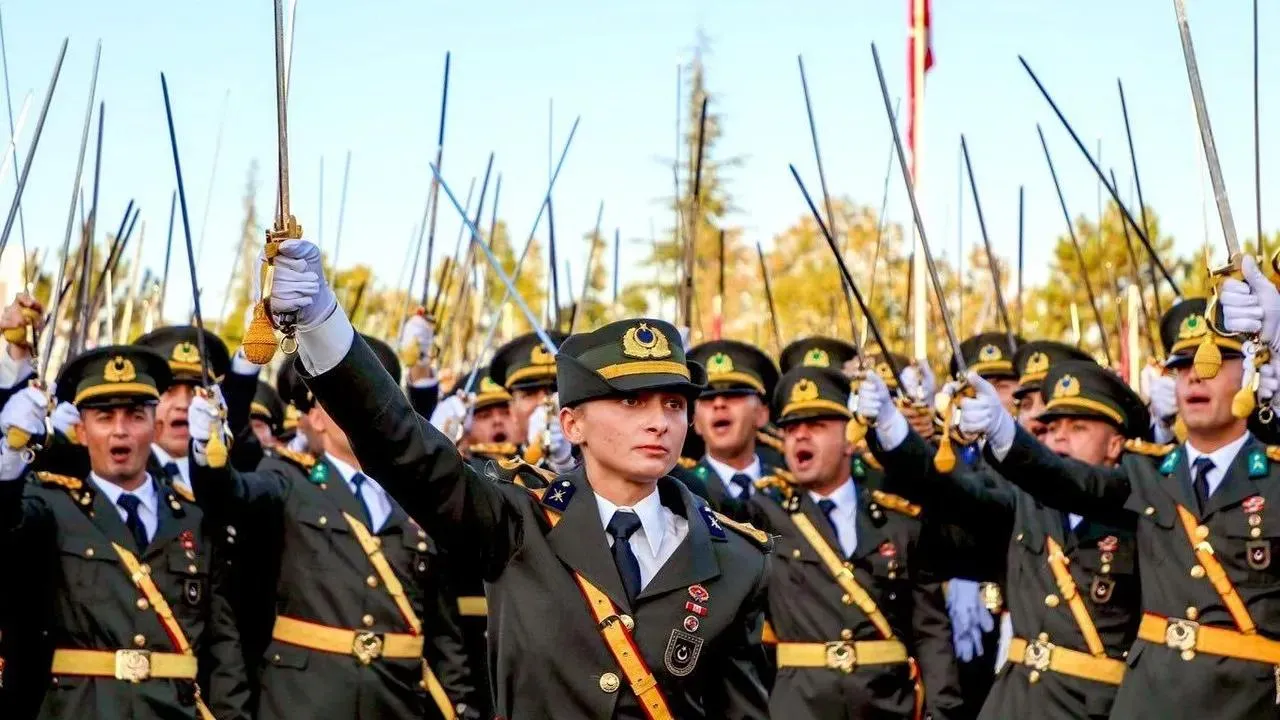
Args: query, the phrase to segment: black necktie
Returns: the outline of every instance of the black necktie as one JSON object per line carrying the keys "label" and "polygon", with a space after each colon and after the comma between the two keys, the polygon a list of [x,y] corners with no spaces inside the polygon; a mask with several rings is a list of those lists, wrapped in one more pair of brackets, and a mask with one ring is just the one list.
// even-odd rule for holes
{"label": "black necktie", "polygon": [[353,475],[351,480],[354,490],[354,494],[360,505],[363,511],[363,521],[368,529],[372,532],[376,532],[376,529],[372,527],[372,515],[368,505],[362,493],[362,489],[368,477],[359,472]]}
{"label": "black necktie", "polygon": [[1207,475],[1215,466],[1212,460],[1207,456],[1200,456],[1193,462],[1193,487],[1199,507],[1199,512],[1202,516],[1208,504],[1209,492]]}
{"label": "black necktie", "polygon": [[823,512],[838,541],[839,539],[839,532],[836,520],[832,513],[837,509],[837,505],[832,499],[824,498],[817,501],[819,509]]}
{"label": "black necktie", "polygon": [[641,521],[636,513],[617,510],[612,516],[606,528],[607,533],[613,538],[613,556],[626,591],[629,602],[633,604],[641,589],[641,575],[638,561],[629,543],[629,539],[641,526]]}
{"label": "black necktie", "polygon": [[120,496],[116,503],[126,512],[125,524],[132,536],[139,551],[144,551],[149,543],[146,529],[139,515],[140,499],[134,495],[126,493]]}
{"label": "black necktie", "polygon": [[163,466],[163,470],[167,478],[171,480],[174,479],[181,479],[181,474],[180,469],[175,461],[168,461]]}
{"label": "black necktie", "polygon": [[743,473],[735,473],[730,479],[731,484],[739,488],[740,492],[738,497],[744,501],[749,499],[753,483],[750,477]]}

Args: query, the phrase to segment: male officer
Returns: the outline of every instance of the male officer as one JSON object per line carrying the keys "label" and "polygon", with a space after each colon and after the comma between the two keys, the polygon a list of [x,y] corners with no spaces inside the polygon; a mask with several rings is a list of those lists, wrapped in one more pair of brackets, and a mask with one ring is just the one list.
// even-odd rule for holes
{"label": "male officer", "polygon": [[706,453],[699,461],[682,461],[677,476],[698,490],[705,488],[705,497],[714,509],[742,521],[747,515],[746,503],[752,493],[756,481],[773,472],[777,465],[766,461],[759,449],[765,446],[758,441],[758,435],[769,423],[769,399],[779,376],[774,363],[764,352],[748,344],[730,340],[716,340],[694,347],[689,352],[689,358],[706,367],[708,384],[695,402],[693,428],[703,441]]}
{"label": "male officer", "polygon": [[[511,412],[515,422],[515,437],[523,440],[529,436],[530,419],[535,412],[548,412],[552,395],[556,392],[557,382],[555,358],[543,345],[537,334],[527,333],[511,340],[496,350],[490,362],[489,374],[493,381],[507,389],[512,395]],[[567,336],[555,331],[547,331],[550,338],[558,347]]]}
{"label": "male officer", "polygon": [[[850,382],[837,370],[799,366],[785,373],[773,399],[784,438],[788,469],[760,481],[761,492],[749,501],[753,520],[781,539],[770,576],[768,615],[777,636],[778,671],[770,701],[772,716],[792,718],[866,717],[919,717],[927,705],[934,718],[950,718],[961,703],[940,584],[928,581],[927,549],[920,545],[919,511],[901,499],[860,486],[850,472],[853,447],[846,438]],[[922,682],[918,663],[925,666],[927,682]]]}
{"label": "male officer", "polygon": [[275,389],[259,379],[250,409],[249,418],[251,430],[264,450],[276,446],[280,442],[279,438],[284,433],[285,409],[281,398]]}
{"label": "male officer", "polygon": [[[199,507],[146,470],[157,427],[154,407],[172,379],[166,358],[138,346],[105,346],[85,353],[65,365],[58,380],[58,399],[74,403],[81,413],[81,439],[87,449],[90,471],[82,478],[38,472],[30,484],[21,482],[24,461],[20,452],[0,447],[0,527],[10,548],[40,559],[43,570],[26,589],[39,598],[46,615],[30,621],[47,629],[53,650],[50,682],[39,714],[43,718],[247,718],[248,689],[231,609],[221,589],[221,565],[205,532]],[[0,414],[0,426],[41,434],[48,401],[40,389],[27,387],[12,397]]]}
{"label": "male officer", "polygon": [[1045,399],[1041,391],[1044,380],[1050,369],[1055,363],[1067,360],[1093,360],[1088,354],[1076,347],[1049,340],[1035,340],[1020,345],[1014,353],[1013,364],[1018,376],[1018,385],[1012,394],[1016,405],[1018,422],[1038,438],[1042,438],[1048,427],[1039,418],[1044,409]]}
{"label": "male officer", "polygon": [[[1135,636],[1140,616],[1133,522],[1122,513],[1099,513],[1086,518],[1046,507],[999,476],[958,468],[948,476],[933,470],[934,449],[910,432],[881,382],[865,380],[859,394],[858,412],[875,424],[869,440],[892,480],[891,488],[922,504],[927,513],[967,529],[978,560],[959,572],[979,580],[1006,579],[1013,634],[1009,657],[982,709],[982,718],[1034,717],[1067,718],[1107,718],[1124,670],[1123,658]],[[1137,440],[1148,431],[1149,418],[1140,398],[1115,374],[1090,360],[1057,360],[1037,382],[1047,401],[1037,421],[1045,426],[1044,439],[1054,452],[1089,463],[1115,466],[1124,450],[1149,453],[1150,445]]]}
{"label": "male officer", "polygon": [[706,375],[699,364],[687,362],[676,328],[661,320],[637,319],[616,322],[566,340],[556,356],[560,422],[567,439],[581,448],[584,463],[540,492],[473,473],[450,441],[411,412],[389,376],[380,370],[323,281],[319,251],[308,241],[282,243],[271,307],[278,312],[297,312],[299,351],[313,393],[349,435],[358,458],[454,555],[479,565],[490,584],[490,648],[498,714],[507,718],[765,718],[767,700],[754,669],[761,650],[749,640],[759,621],[766,581],[765,534],[718,515],[667,474],[674,466],[688,426],[689,402],[703,390]]}
{"label": "male officer", "polygon": [[[1221,306],[1229,315],[1211,327],[1202,301],[1183,301],[1168,311],[1161,322],[1161,334],[1171,351],[1166,364],[1175,371],[1178,413],[1187,428],[1187,439],[1156,463],[1144,458],[1124,458],[1118,467],[1093,466],[1056,455],[1011,422],[990,385],[971,376],[978,395],[961,403],[961,429],[987,436],[987,454],[1003,474],[1045,503],[1079,514],[1127,513],[1136,526],[1143,615],[1111,716],[1130,718],[1252,718],[1275,716],[1280,626],[1277,619],[1280,578],[1273,563],[1275,524],[1266,508],[1280,501],[1280,468],[1271,458],[1280,456],[1254,439],[1232,405],[1243,383],[1242,339],[1222,336],[1214,328],[1259,333],[1262,346],[1275,345],[1280,314],[1280,296],[1249,257],[1242,262],[1248,287],[1237,281],[1225,282]],[[1249,327],[1233,304],[1251,300],[1258,315]]]}
{"label": "male officer", "polygon": [[[197,498],[212,518],[253,516],[260,535],[279,539],[261,551],[275,561],[268,572],[275,601],[271,638],[262,654],[259,718],[372,718],[475,717],[474,687],[460,659],[461,639],[435,574],[434,543],[354,456],[346,435],[318,403],[311,407],[307,420],[323,454],[314,456],[276,447],[253,473],[209,467],[203,452],[218,410],[202,397],[191,404],[191,431],[195,461],[193,476]],[[385,343],[366,337],[377,350],[376,363],[387,373],[400,374],[397,356]]]}

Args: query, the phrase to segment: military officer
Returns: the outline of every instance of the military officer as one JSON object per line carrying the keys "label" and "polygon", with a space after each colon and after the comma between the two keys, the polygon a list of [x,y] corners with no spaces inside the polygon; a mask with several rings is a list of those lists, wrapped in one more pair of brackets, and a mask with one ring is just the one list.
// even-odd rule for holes
{"label": "military officer", "polygon": [[689,352],[689,357],[706,368],[709,383],[695,402],[693,428],[703,441],[707,453],[697,461],[682,458],[675,476],[686,481],[695,492],[703,493],[714,509],[737,519],[746,519],[746,504],[759,478],[770,474],[778,466],[766,460],[760,449],[766,446],[757,439],[770,419],[769,398],[778,379],[777,367],[765,352],[748,344],[730,340],[716,340],[694,347]]}
{"label": "military officer", "polygon": [[[230,605],[222,594],[220,569],[200,511],[186,494],[147,473],[148,460],[158,427],[154,408],[173,377],[165,358],[139,346],[105,346],[85,353],[65,365],[58,380],[58,399],[76,404],[81,414],[81,439],[87,449],[90,471],[82,477],[37,473],[31,483],[20,482],[24,465],[22,453],[0,448],[0,525],[9,547],[39,558],[46,569],[27,590],[43,599],[46,617],[32,621],[47,627],[52,648],[51,679],[40,710],[41,718],[247,718],[248,689]],[[42,433],[47,401],[41,389],[29,388],[16,393],[0,414],[0,426],[21,428],[33,434]]]}
{"label": "military officer", "polygon": [[[253,516],[261,536],[279,538],[277,546],[261,549],[275,560],[267,574],[273,580],[274,616],[261,664],[258,718],[367,718],[476,717],[475,688],[461,659],[461,637],[453,618],[453,608],[434,576],[435,543],[353,455],[346,435],[318,403],[311,407],[307,420],[323,454],[314,456],[276,446],[253,473],[209,467],[203,451],[219,409],[210,401],[199,397],[190,406],[195,464],[193,476],[197,497],[212,518]],[[379,367],[398,377],[400,368],[395,352],[383,342],[367,337],[363,341],[376,348]]]}
{"label": "military officer", "polygon": [[[892,489],[921,504],[930,515],[960,525],[971,535],[979,570],[959,570],[977,580],[1005,579],[1013,633],[1008,664],[1002,669],[982,709],[982,718],[1038,717],[1069,719],[1107,717],[1124,671],[1124,657],[1137,632],[1140,615],[1133,518],[1115,511],[1082,517],[1045,506],[1000,477],[959,468],[947,476],[933,470],[934,449],[915,436],[890,401],[887,388],[873,380],[865,381],[859,393],[858,412],[875,423],[869,441],[888,470]],[[1045,360],[1053,364],[1036,381],[1047,399],[1037,421],[1045,426],[1044,440],[1054,452],[1092,464],[1115,466],[1124,451],[1147,453],[1151,446],[1139,439],[1149,430],[1149,417],[1140,398],[1116,375],[1089,359]]]}
{"label": "military officer", "polygon": [[249,419],[253,434],[264,449],[273,447],[280,442],[280,436],[284,434],[285,411],[283,402],[277,391],[266,382],[259,380],[250,406]]}
{"label": "military officer", "polygon": [[[1136,528],[1143,615],[1111,716],[1130,718],[1250,718],[1275,716],[1280,649],[1277,598],[1280,594],[1280,579],[1272,562],[1274,547],[1267,506],[1280,501],[1280,468],[1271,458],[1280,456],[1254,439],[1232,405],[1243,383],[1242,339],[1221,336],[1214,327],[1248,331],[1237,316],[1210,326],[1203,301],[1186,300],[1171,308],[1161,320],[1161,336],[1170,350],[1166,364],[1175,371],[1178,412],[1187,429],[1187,439],[1155,460],[1126,456],[1118,467],[1093,466],[1053,454],[1006,417],[991,386],[972,376],[978,395],[961,403],[961,429],[986,434],[987,453],[1001,473],[1047,504],[1079,514],[1128,513]],[[1254,292],[1267,293],[1260,343],[1275,343],[1275,321],[1280,319],[1280,298],[1249,257],[1244,259],[1244,274]],[[1245,288],[1234,301],[1255,297]],[[1224,289],[1223,310],[1231,308]]]}
{"label": "military officer", "polygon": [[[768,613],[777,638],[778,671],[770,701],[771,716],[793,718],[872,717],[918,718],[927,705],[934,718],[950,718],[961,703],[940,585],[928,580],[927,549],[920,545],[919,511],[899,498],[859,486],[850,471],[853,448],[846,437],[850,383],[839,371],[800,365],[782,375],[774,399],[778,421],[784,433],[788,471],[780,471],[760,482],[763,491],[750,499],[751,514],[757,524],[778,537],[778,555],[771,569]],[[929,682],[922,683],[918,663],[929,666]],[[942,633],[920,633],[923,625],[941,626]]]}
{"label": "military officer", "polygon": [[[490,584],[490,649],[498,715],[507,718],[766,718],[768,701],[754,669],[761,650],[749,640],[759,620],[765,588],[768,536],[716,514],[667,473],[674,467],[688,426],[689,404],[705,387],[705,371],[687,360],[676,329],[662,320],[627,319],[567,339],[555,357],[561,421],[566,437],[582,449],[583,463],[541,492],[474,474],[449,440],[410,412],[390,377],[379,368],[323,281],[317,288],[311,274],[322,277],[318,252],[303,240],[280,246],[285,257],[305,259],[277,274],[273,310],[298,313],[300,353],[312,392],[348,433],[358,458],[450,551],[480,566]],[[285,300],[296,291],[301,300]]]}
{"label": "military officer", "polygon": [[[511,411],[516,424],[514,437],[523,438],[530,437],[530,418],[537,412],[549,413],[549,409],[553,408],[552,395],[557,391],[557,380],[555,358],[543,345],[536,333],[527,333],[511,340],[496,350],[490,362],[489,373],[494,382],[506,388],[512,394]],[[547,330],[547,334],[558,347],[566,337],[563,333]]]}
{"label": "military officer", "polygon": [[1012,394],[1016,405],[1018,422],[1039,439],[1043,436],[1048,428],[1040,418],[1045,402],[1041,389],[1044,380],[1053,364],[1067,360],[1093,360],[1088,354],[1076,347],[1055,341],[1037,340],[1021,344],[1014,353],[1013,364],[1018,376],[1018,385]]}

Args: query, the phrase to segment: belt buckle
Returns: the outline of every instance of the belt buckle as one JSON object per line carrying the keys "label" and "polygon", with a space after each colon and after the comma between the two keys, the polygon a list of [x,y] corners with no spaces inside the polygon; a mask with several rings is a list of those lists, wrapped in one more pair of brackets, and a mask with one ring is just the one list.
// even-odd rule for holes
{"label": "belt buckle", "polygon": [[1023,655],[1023,664],[1042,672],[1049,669],[1052,651],[1055,646],[1047,641],[1037,640],[1029,641]]}
{"label": "belt buckle", "polygon": [[990,582],[985,582],[980,584],[979,588],[983,603],[987,610],[992,613],[998,613],[1004,604],[1004,599],[1002,589],[998,583]]}
{"label": "belt buckle", "polygon": [[115,670],[114,675],[116,679],[136,683],[151,679],[151,651],[145,650],[123,649],[115,652]]}
{"label": "belt buckle", "polygon": [[352,648],[353,655],[364,665],[368,665],[382,656],[384,642],[382,637],[374,633],[365,631],[357,633],[354,638]]}
{"label": "belt buckle", "polygon": [[856,652],[852,642],[825,642],[825,654],[826,666],[831,669],[837,669],[850,674],[856,665]]}
{"label": "belt buckle", "polygon": [[1168,647],[1181,651],[1187,651],[1194,650],[1197,644],[1199,624],[1190,620],[1169,618],[1165,633],[1165,642]]}

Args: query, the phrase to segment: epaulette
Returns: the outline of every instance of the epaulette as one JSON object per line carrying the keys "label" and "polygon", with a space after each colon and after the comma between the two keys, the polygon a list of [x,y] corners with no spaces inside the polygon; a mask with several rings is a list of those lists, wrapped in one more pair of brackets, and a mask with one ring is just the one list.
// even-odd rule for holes
{"label": "epaulette", "polygon": [[557,475],[550,471],[529,463],[517,456],[516,457],[498,458],[493,459],[502,470],[512,473],[513,476],[518,475],[522,472],[528,472],[536,475],[542,479],[549,485],[558,479]]}
{"label": "epaulette", "polygon": [[773,542],[771,537],[766,533],[747,523],[737,521],[719,512],[713,512],[714,517],[720,524],[737,532],[752,541],[767,553],[772,550]]}
{"label": "epaulette", "polygon": [[41,484],[61,487],[69,491],[79,491],[83,486],[83,481],[73,477],[53,473],[45,471],[40,471],[35,474]]}
{"label": "epaulette", "polygon": [[878,490],[872,490],[871,495],[872,499],[880,505],[888,509],[913,518],[917,517],[921,514],[922,510],[920,506],[912,503],[900,496],[888,493]]}
{"label": "epaulette", "polygon": [[789,471],[778,469],[774,469],[773,473],[765,476],[754,482],[756,488],[762,490],[773,488],[781,490],[789,494],[792,489],[793,476]]}
{"label": "epaulette", "polygon": [[677,462],[678,467],[686,470],[690,470],[698,465],[698,461],[691,458],[681,456]]}
{"label": "epaulette", "polygon": [[315,457],[308,453],[300,451],[296,451],[282,445],[273,449],[274,453],[283,458],[292,462],[305,470],[309,470],[315,465],[317,461]]}
{"label": "epaulette", "polygon": [[1280,446],[1266,446],[1266,454],[1269,459],[1273,461],[1280,461]]}
{"label": "epaulette", "polygon": [[770,447],[779,452],[784,452],[784,446],[782,440],[771,433],[762,430],[756,433],[757,441],[762,443]]}
{"label": "epaulette", "polygon": [[468,450],[473,454],[480,454],[493,457],[510,458],[518,455],[518,447],[513,443],[477,443],[469,446]]}
{"label": "epaulette", "polygon": [[192,490],[183,483],[173,482],[169,486],[173,493],[191,503],[195,503],[195,498]]}
{"label": "epaulette", "polygon": [[[1163,457],[1176,448],[1175,444],[1159,444],[1137,439],[1130,439],[1125,442],[1125,450],[1133,453],[1156,457]],[[1269,456],[1272,449],[1268,449]]]}
{"label": "epaulette", "polygon": [[878,471],[882,471],[884,468],[870,451],[862,453],[862,460],[870,467]]}

